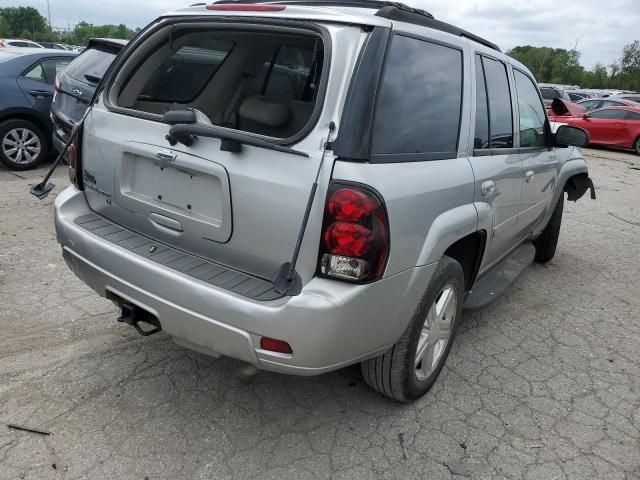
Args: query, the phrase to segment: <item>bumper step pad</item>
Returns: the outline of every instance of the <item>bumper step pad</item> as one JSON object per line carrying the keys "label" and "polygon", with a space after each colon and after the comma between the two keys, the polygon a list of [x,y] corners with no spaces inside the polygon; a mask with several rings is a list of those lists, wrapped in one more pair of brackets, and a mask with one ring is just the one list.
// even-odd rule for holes
{"label": "bumper step pad", "polygon": [[124,228],[94,213],[75,218],[74,223],[86,230],[110,242],[136,254],[216,287],[224,289],[254,300],[263,301],[268,301],[280,298],[284,296],[274,291],[272,282],[240,272],[168,246]]}

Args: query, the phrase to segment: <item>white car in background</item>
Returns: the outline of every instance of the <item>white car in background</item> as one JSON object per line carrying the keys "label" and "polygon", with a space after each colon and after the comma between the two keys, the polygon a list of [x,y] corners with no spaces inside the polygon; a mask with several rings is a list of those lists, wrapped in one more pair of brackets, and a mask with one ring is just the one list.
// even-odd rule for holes
{"label": "white car in background", "polygon": [[35,42],[23,39],[0,39],[0,48],[15,47],[39,48],[44,48],[43,46]]}

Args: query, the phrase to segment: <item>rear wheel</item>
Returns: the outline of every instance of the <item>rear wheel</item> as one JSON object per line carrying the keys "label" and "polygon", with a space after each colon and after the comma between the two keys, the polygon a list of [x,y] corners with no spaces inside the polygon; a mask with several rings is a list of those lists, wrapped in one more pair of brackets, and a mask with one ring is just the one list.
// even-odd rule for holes
{"label": "rear wheel", "polygon": [[638,137],[635,142],[634,145],[634,150],[636,154],[640,155],[640,137]]}
{"label": "rear wheel", "polygon": [[409,402],[422,396],[431,388],[443,367],[454,339],[458,320],[461,315],[464,291],[464,276],[462,268],[458,262],[451,258],[445,256],[441,260],[411,321],[402,336],[388,352],[360,364],[364,379],[370,386],[386,396],[402,402]]}
{"label": "rear wheel", "polygon": [[555,207],[552,215],[547,225],[540,236],[533,242],[536,250],[535,261],[542,263],[545,263],[551,260],[555,254],[559,236],[562,218],[564,202],[564,192],[562,192]]}
{"label": "rear wheel", "polygon": [[11,169],[18,170],[27,170],[33,168],[41,162],[47,156],[47,142],[43,133],[36,125],[29,121],[20,119],[4,121],[0,126],[0,162]]}

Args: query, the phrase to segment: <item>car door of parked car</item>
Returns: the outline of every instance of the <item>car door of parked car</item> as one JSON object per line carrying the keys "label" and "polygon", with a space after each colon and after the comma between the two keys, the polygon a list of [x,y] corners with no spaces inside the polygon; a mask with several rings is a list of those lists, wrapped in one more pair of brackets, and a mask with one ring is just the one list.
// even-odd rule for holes
{"label": "car door of parked car", "polygon": [[620,141],[621,145],[630,148],[634,148],[636,140],[640,137],[640,113],[636,111],[632,111],[628,110],[625,119],[623,123],[624,125]]}
{"label": "car door of parked car", "polygon": [[17,81],[20,88],[32,106],[41,113],[48,116],[54,91],[54,85],[56,74],[61,72],[70,62],[73,59],[69,57],[63,57],[53,58],[49,57],[40,60],[36,63],[28,68],[18,77]]}
{"label": "car door of parked car", "polygon": [[590,137],[590,142],[596,144],[613,145],[618,143],[623,136],[624,128],[624,121],[627,111],[623,109],[606,108],[590,112],[586,118],[582,119],[581,126],[589,131]]}
{"label": "car door of parked car", "polygon": [[524,234],[531,233],[552,206],[551,202],[556,186],[556,180],[559,167],[557,157],[553,150],[548,148],[548,137],[550,133],[543,103],[533,80],[529,75],[518,69],[514,68],[515,98],[517,98],[518,113],[517,117],[518,131],[517,139],[524,175],[524,181],[522,185],[521,207],[519,214],[519,229]]}
{"label": "car door of parked car", "polygon": [[476,114],[473,155],[469,158],[476,178],[475,201],[481,217],[485,212],[480,210],[490,209],[491,224],[483,227],[487,229],[487,241],[481,269],[485,269],[495,263],[517,244],[518,220],[523,177],[521,159],[513,143],[513,111],[506,63],[482,55],[475,55],[476,96]]}

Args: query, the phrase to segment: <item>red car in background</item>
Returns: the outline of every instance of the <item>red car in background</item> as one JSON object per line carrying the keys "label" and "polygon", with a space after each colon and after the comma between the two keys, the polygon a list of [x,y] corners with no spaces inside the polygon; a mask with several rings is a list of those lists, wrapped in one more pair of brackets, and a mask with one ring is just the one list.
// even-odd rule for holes
{"label": "red car in background", "polygon": [[586,113],[566,115],[550,115],[550,120],[582,128],[588,131],[590,138],[590,144],[608,146],[633,150],[640,155],[640,107],[626,106],[622,107],[608,107]]}

